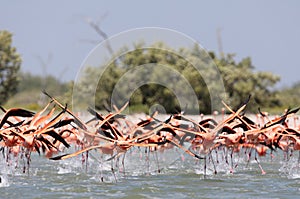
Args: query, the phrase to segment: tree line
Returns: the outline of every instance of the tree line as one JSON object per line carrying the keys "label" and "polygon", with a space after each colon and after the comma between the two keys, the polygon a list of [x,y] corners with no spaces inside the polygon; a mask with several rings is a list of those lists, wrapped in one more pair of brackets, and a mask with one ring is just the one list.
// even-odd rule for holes
{"label": "tree line", "polygon": [[[218,57],[213,51],[208,54],[196,46],[189,48],[172,49],[161,42],[153,43],[153,48],[144,48],[143,43],[134,44],[135,49],[126,53],[126,46],[116,53],[118,60],[105,64],[87,67],[82,78],[77,85],[81,95],[83,104],[89,104],[91,99],[84,98],[85,95],[92,92],[88,86],[98,79],[97,74],[102,74],[97,84],[94,102],[97,109],[101,110],[109,108],[110,104],[122,105],[123,101],[129,98],[131,112],[147,112],[154,104],[158,104],[168,113],[183,111],[194,113],[198,110],[205,114],[211,114],[213,108],[218,110],[222,109],[222,99],[233,107],[237,106],[251,95],[251,105],[247,107],[249,112],[257,112],[258,107],[270,111],[300,105],[299,94],[300,82],[291,87],[278,90],[273,87],[280,81],[280,77],[269,72],[256,71],[249,56],[236,62],[234,54],[226,54]],[[12,46],[12,34],[7,31],[0,31],[0,95],[1,105],[27,107],[31,109],[38,109],[43,104],[43,97],[40,90],[45,89],[65,102],[72,102],[73,82],[61,82],[53,76],[41,77],[20,71],[21,57],[17,52],[16,48]],[[222,79],[223,85],[218,85],[214,80],[217,74],[213,66],[217,67],[217,71]],[[212,92],[217,93],[217,98],[211,99]],[[193,59],[200,69],[194,66]],[[192,94],[196,97],[189,99]],[[146,84],[139,84],[139,82],[146,82]],[[177,96],[183,96],[182,100]],[[218,106],[212,106],[213,102]],[[224,85],[225,90],[221,89]],[[191,89],[194,93],[190,93]]]}
{"label": "tree line", "polygon": [[[135,50],[125,53],[126,48],[118,52],[118,61],[105,66],[89,67],[85,70],[86,76],[81,81],[83,97],[91,92],[86,85],[92,84],[92,80],[98,78],[94,75],[102,74],[97,87],[95,104],[97,109],[103,109],[109,104],[116,104],[120,106],[123,98],[130,99],[130,103],[131,107],[147,111],[153,104],[157,103],[163,107],[167,113],[182,111],[192,112],[198,110],[205,114],[212,113],[212,100],[217,100],[218,106],[213,108],[220,110],[222,106],[221,100],[225,101],[233,107],[237,107],[239,104],[247,99],[250,94],[252,97],[250,111],[256,111],[258,107],[267,108],[271,108],[281,106],[281,101],[274,89],[275,84],[281,79],[279,77],[269,72],[255,72],[250,58],[248,57],[236,62],[233,54],[228,54],[221,57],[216,56],[213,52],[208,53],[211,59],[207,59],[207,53],[200,49],[196,46],[190,49],[183,48],[177,49],[174,54],[174,49],[169,51],[160,49],[169,49],[162,43],[155,43],[152,48],[143,48],[143,44],[137,44]],[[133,93],[129,92],[131,85],[131,81],[142,82],[145,78],[150,82],[161,82],[161,79],[167,79],[167,85],[173,84],[177,87],[182,88],[180,95],[189,96],[188,91],[184,89],[184,81],[179,78],[172,79],[172,70],[176,71],[189,83],[196,95],[197,101],[192,103],[187,102],[186,106],[179,105],[177,94],[167,86],[156,83],[150,83],[137,88]],[[147,64],[161,65],[161,67],[167,66],[170,70],[142,70],[138,75],[132,74],[133,77],[129,77],[127,82],[120,84],[118,82],[131,71],[138,70],[139,66],[146,68]],[[218,86],[214,79],[216,72],[211,64],[215,64],[223,82],[225,90],[223,92]],[[196,59],[201,68],[201,72],[188,60],[195,60]],[[211,99],[212,92],[219,92],[217,99]],[[117,99],[112,99],[112,94],[116,89],[118,94]],[[208,80],[210,85],[206,85]],[[133,95],[126,96],[128,93]],[[117,100],[121,100],[120,104]],[[179,56],[184,54],[184,57]],[[206,79],[213,78],[210,80]]]}

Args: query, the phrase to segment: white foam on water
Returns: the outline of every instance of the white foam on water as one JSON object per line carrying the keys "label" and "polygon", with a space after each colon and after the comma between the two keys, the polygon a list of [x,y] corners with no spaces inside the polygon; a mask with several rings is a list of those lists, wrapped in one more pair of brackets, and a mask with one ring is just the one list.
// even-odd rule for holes
{"label": "white foam on water", "polygon": [[58,172],[56,173],[61,174],[63,174],[72,173],[72,169],[69,167],[58,167]]}
{"label": "white foam on water", "polygon": [[5,174],[1,175],[0,176],[0,180],[1,178],[0,183],[0,187],[9,187],[10,185],[7,175],[3,175]]}
{"label": "white foam on water", "polygon": [[299,179],[300,177],[300,173],[294,173],[290,175],[289,174],[288,179]]}
{"label": "white foam on water", "polygon": [[82,168],[82,163],[79,158],[75,158],[77,157],[68,159],[60,161],[59,160],[59,164],[62,166],[58,167],[59,169],[62,168],[62,169],[74,171],[78,168]]}
{"label": "white foam on water", "polygon": [[[202,168],[203,169],[197,168],[199,169],[195,169],[195,173],[199,175],[204,175],[204,169]],[[214,173],[212,170],[208,169],[206,171],[206,175],[213,175]]]}
{"label": "white foam on water", "polygon": [[283,161],[281,164],[283,165],[279,168],[279,172],[280,172],[286,175],[288,179],[300,179],[300,162],[299,164],[298,158],[292,158],[288,161]]}

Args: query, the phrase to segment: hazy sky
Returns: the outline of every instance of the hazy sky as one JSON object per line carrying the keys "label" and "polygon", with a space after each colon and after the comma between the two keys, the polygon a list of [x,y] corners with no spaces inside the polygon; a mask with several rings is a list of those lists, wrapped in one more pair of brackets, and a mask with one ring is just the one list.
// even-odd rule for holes
{"label": "hazy sky", "polygon": [[96,20],[100,20],[102,29],[110,36],[129,29],[153,26],[172,29],[182,32],[195,39],[207,50],[218,51],[216,31],[220,27],[224,53],[236,53],[238,60],[247,56],[251,57],[256,70],[263,71],[270,71],[281,76],[280,86],[290,85],[300,80],[300,63],[299,59],[300,35],[300,1],[263,1],[259,0],[243,1],[138,1],[76,1],[72,0],[56,1],[13,1],[1,1],[0,24],[0,29],[6,29],[14,33],[13,42],[23,59],[22,70],[31,72],[35,74],[50,74],[68,80],[74,79],[84,58],[95,45],[89,42],[91,40],[100,41],[100,37],[84,21],[84,17],[90,17]]}

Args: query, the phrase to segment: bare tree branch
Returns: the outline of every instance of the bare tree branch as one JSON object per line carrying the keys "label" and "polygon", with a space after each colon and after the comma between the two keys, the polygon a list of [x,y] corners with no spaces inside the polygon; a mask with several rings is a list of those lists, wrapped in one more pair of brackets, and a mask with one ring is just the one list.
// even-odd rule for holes
{"label": "bare tree branch", "polygon": [[[112,47],[108,39],[108,35],[102,30],[99,24],[101,23],[99,21],[98,23],[93,20],[93,19],[89,17],[85,17],[84,19],[87,24],[93,29],[94,29],[99,36],[102,37],[105,43],[108,50],[112,57],[114,54],[114,52]],[[102,16],[101,20],[105,17],[107,16],[107,12],[104,16]]]}

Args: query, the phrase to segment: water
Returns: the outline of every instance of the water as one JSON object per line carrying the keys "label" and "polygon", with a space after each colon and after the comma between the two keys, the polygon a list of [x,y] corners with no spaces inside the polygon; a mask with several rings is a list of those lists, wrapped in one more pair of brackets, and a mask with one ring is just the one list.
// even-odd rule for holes
{"label": "water", "polygon": [[[300,192],[300,171],[298,161],[298,157],[294,156],[288,161],[285,161],[281,151],[276,152],[274,160],[269,156],[259,159],[266,173],[262,175],[257,163],[253,159],[247,164],[244,157],[234,156],[234,172],[230,173],[230,158],[228,165],[220,153],[219,156],[219,162],[216,166],[219,173],[215,175],[212,163],[209,161],[206,179],[204,177],[203,164],[203,160],[198,161],[178,150],[170,150],[163,153],[157,152],[152,152],[149,157],[143,150],[134,149],[126,154],[125,161],[125,171],[121,164],[122,156],[119,162],[113,162],[116,178],[111,171],[111,162],[106,162],[107,156],[102,157],[95,151],[91,152],[89,157],[88,166],[82,162],[81,156],[61,161],[53,161],[37,155],[33,153],[29,173],[23,173],[23,166],[27,164],[20,159],[16,168],[15,160],[11,160],[9,167],[2,158],[0,177],[1,175],[0,192],[0,198],[52,198],[100,198],[104,197],[115,198],[236,198],[295,198]],[[157,164],[156,156],[159,160]]]}

